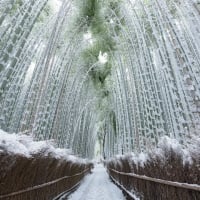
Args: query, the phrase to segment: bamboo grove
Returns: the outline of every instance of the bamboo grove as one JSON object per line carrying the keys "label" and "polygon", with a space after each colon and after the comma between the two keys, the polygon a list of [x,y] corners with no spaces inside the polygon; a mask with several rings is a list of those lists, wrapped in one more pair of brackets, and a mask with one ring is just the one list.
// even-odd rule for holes
{"label": "bamboo grove", "polygon": [[32,135],[39,140],[54,139],[59,147],[70,148],[74,153],[83,157],[93,157],[96,140],[100,143],[103,156],[107,158],[117,154],[123,154],[130,151],[137,152],[146,151],[156,146],[160,137],[166,135],[176,139],[185,146],[199,133],[200,127],[200,13],[200,7],[198,1],[192,0],[74,0],[57,0],[59,6],[56,12],[52,7],[52,0],[0,0],[0,128],[8,132],[25,132]]}

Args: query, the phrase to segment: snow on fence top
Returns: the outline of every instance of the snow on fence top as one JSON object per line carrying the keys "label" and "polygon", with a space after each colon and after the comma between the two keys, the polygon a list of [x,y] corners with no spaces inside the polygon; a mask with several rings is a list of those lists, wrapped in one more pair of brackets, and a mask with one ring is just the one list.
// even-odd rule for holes
{"label": "snow on fence top", "polygon": [[[140,152],[142,153],[131,153],[123,155],[117,155],[113,158],[112,158],[108,161],[115,161],[113,162],[117,164],[117,162],[121,159],[125,159],[128,157],[138,166],[139,166],[143,167],[146,162],[152,159],[158,157],[163,159],[164,161],[166,157],[166,152],[174,151],[172,152],[174,152],[181,157],[183,164],[184,165],[188,163],[188,164],[192,164],[193,160],[192,158],[195,157],[195,158],[199,157],[200,147],[200,139],[196,138],[193,138],[190,143],[186,146],[182,145],[177,141],[179,140],[173,139],[167,136],[162,136],[159,141],[157,148],[155,148],[146,153]],[[120,165],[120,161],[118,164]]]}
{"label": "snow on fence top", "polygon": [[68,149],[55,148],[52,140],[42,141],[34,141],[33,137],[27,135],[21,134],[14,134],[16,133],[11,134],[4,131],[0,129],[0,153],[5,152],[12,154],[21,155],[26,157],[30,157],[35,154],[39,154],[41,153],[45,156],[50,156],[59,159],[69,160],[73,162],[79,162],[84,163],[87,161],[86,160],[78,158],[72,155],[70,155],[71,153],[72,152]]}

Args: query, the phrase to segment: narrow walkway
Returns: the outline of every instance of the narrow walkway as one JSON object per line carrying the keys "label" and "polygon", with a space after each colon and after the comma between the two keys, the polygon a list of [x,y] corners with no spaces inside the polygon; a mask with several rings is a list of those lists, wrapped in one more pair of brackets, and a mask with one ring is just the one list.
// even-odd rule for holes
{"label": "narrow walkway", "polygon": [[115,185],[111,182],[105,168],[101,165],[96,165],[91,175],[86,176],[78,190],[69,196],[68,200],[125,200],[125,198],[121,190]]}

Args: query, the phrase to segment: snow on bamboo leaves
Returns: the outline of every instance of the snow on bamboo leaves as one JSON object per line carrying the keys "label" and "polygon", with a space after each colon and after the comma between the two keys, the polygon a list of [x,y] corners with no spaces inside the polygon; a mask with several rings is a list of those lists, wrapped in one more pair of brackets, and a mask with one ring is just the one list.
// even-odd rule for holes
{"label": "snow on bamboo leaves", "polygon": [[[86,46],[82,53],[83,64],[86,70],[90,69],[89,74],[89,78],[92,82],[96,92],[95,92],[98,98],[96,108],[99,115],[99,120],[105,123],[100,123],[103,127],[107,121],[107,114],[109,122],[113,126],[112,130],[116,133],[116,123],[115,112],[113,111],[109,101],[110,101],[110,80],[111,70],[113,66],[112,57],[117,47],[114,37],[120,33],[120,27],[117,22],[120,17],[122,22],[124,20],[120,16],[120,1],[108,1],[88,0],[85,1],[78,1],[76,2],[79,7],[79,14],[76,21],[77,24],[83,23],[82,30],[83,34],[87,34],[91,35],[92,43],[89,41],[90,44]],[[103,135],[106,134],[100,132],[99,139],[104,139]],[[115,33],[113,35],[113,28]]]}

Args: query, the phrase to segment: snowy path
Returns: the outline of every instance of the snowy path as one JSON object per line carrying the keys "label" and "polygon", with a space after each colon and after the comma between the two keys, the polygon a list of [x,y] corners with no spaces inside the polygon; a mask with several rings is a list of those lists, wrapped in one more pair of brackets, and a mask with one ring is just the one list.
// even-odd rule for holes
{"label": "snowy path", "polygon": [[123,195],[121,190],[115,185],[111,182],[105,168],[101,165],[96,165],[92,174],[85,177],[85,178],[81,185],[77,190],[77,191],[70,195],[68,199],[71,200],[125,200],[125,198]]}

